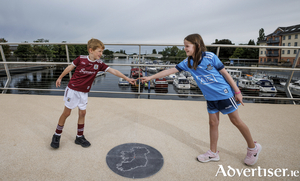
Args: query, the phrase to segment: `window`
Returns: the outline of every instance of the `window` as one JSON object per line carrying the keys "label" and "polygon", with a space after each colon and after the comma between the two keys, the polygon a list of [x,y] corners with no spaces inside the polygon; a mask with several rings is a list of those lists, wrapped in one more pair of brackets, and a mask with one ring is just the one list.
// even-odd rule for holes
{"label": "window", "polygon": [[291,43],[288,43],[288,46],[291,46]]}
{"label": "window", "polygon": [[297,50],[294,50],[294,54],[297,54]]}
{"label": "window", "polygon": [[289,35],[288,37],[289,41],[291,39],[291,35]]}
{"label": "window", "polygon": [[263,51],[261,51],[261,54],[263,54]]}
{"label": "window", "polygon": [[285,54],[285,50],[282,50],[282,54]]}
{"label": "window", "polygon": [[283,40],[285,40],[285,36],[283,36]]}
{"label": "window", "polygon": [[285,43],[283,43],[283,46],[285,46]]}
{"label": "window", "polygon": [[287,50],[287,54],[290,54],[290,50]]}
{"label": "window", "polygon": [[295,41],[294,46],[297,46],[297,42],[296,43]]}
{"label": "window", "polygon": [[295,37],[295,39],[298,39],[298,34],[296,34]]}

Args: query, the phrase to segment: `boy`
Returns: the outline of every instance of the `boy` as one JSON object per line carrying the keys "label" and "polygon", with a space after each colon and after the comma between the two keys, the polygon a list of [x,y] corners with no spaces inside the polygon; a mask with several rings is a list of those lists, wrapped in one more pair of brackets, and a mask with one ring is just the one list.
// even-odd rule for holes
{"label": "boy", "polygon": [[88,100],[88,93],[90,90],[93,82],[98,71],[105,71],[124,79],[133,85],[136,81],[127,77],[119,71],[109,67],[103,62],[100,59],[105,48],[104,44],[100,40],[96,39],[92,39],[88,41],[87,48],[89,55],[87,56],[80,56],[73,61],[71,65],[66,68],[59,77],[56,82],[56,87],[60,87],[62,78],[76,67],[75,72],[69,82],[64,94],[65,107],[63,112],[59,119],[57,127],[55,133],[52,138],[51,147],[55,148],[59,148],[59,144],[62,132],[65,122],[67,118],[75,107],[79,107],[78,128],[77,137],[76,135],[75,143],[84,147],[88,147],[91,145],[89,141],[86,140],[83,134],[84,128],[85,119],[86,111],[86,107]]}

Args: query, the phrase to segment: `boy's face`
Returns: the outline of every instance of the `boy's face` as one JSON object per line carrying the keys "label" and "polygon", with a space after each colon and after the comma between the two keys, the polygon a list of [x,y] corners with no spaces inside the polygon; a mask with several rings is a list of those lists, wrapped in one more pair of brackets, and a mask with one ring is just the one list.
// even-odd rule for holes
{"label": "boy's face", "polygon": [[184,40],[184,49],[186,53],[187,56],[193,56],[194,58],[195,49],[195,45],[190,42],[186,40]]}
{"label": "boy's face", "polygon": [[92,50],[90,47],[89,52],[89,58],[94,61],[95,60],[100,59],[103,53],[103,49],[101,48],[97,48],[96,50]]}

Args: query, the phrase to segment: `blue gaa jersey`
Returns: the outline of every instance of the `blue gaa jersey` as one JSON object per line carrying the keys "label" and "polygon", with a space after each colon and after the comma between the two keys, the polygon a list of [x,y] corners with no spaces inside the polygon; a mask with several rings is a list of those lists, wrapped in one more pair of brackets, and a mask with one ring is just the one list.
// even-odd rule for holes
{"label": "blue gaa jersey", "polygon": [[[196,82],[198,86],[201,90],[206,100],[211,101],[222,100],[227,99],[233,96],[234,96],[231,86],[229,85],[225,79],[220,73],[219,71],[224,68],[223,64],[215,54],[211,52],[203,52],[202,54],[202,58],[196,70],[188,68],[188,58],[187,58],[175,66],[178,71],[182,71],[182,70],[190,72]],[[191,65],[193,65],[193,61],[191,58]]]}

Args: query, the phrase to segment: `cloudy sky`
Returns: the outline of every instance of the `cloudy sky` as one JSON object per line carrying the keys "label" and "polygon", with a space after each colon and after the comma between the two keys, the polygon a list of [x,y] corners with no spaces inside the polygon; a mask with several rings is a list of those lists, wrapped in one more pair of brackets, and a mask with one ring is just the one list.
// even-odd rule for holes
{"label": "cloudy sky", "polygon": [[205,44],[211,44],[217,39],[230,39],[234,44],[247,43],[251,39],[257,41],[258,33],[260,28],[264,28],[266,35],[273,32],[278,27],[300,24],[300,0],[294,0],[183,0],[84,0],[0,0],[0,38],[4,38],[9,42],[22,42],[26,41],[30,42],[42,38],[46,39],[53,43],[65,41],[73,43],[85,43],[91,38],[97,38],[101,40],[105,43],[123,43],[182,44],[184,37],[193,33],[198,33],[203,37]]}

